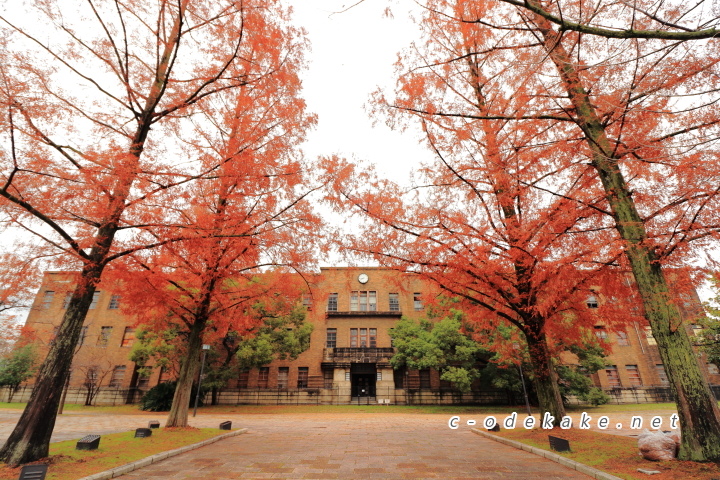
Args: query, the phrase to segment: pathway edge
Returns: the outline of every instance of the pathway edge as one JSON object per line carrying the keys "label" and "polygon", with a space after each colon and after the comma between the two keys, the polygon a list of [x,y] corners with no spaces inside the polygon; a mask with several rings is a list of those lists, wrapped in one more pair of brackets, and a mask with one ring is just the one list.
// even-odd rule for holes
{"label": "pathway edge", "polygon": [[197,443],[185,446],[172,450],[163,452],[123,465],[111,469],[78,479],[79,480],[105,480],[114,478],[160,461],[216,442],[226,438],[246,433],[249,429],[243,428],[225,434],[219,435]]}
{"label": "pathway edge", "polygon": [[516,441],[494,435],[473,427],[472,432],[481,436],[506,445],[529,452],[585,474],[597,480],[622,480],[621,478],[602,471],[562,456],[553,452],[532,446]]}

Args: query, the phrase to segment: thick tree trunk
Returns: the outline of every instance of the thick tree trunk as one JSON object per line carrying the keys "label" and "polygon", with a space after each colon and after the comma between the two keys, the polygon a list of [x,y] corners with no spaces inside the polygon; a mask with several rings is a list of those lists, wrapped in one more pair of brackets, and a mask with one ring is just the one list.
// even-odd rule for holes
{"label": "thick tree trunk", "polygon": [[558,426],[562,418],[566,414],[559,389],[557,375],[553,365],[546,338],[543,332],[536,328],[526,328],[524,332],[528,346],[532,369],[533,383],[538,397],[538,401],[541,415],[547,412],[554,418],[554,424]]}
{"label": "thick tree trunk", "polygon": [[564,49],[559,35],[544,18],[537,16],[535,20],[543,36],[546,51],[559,70],[565,88],[573,104],[578,122],[583,131],[592,154],[592,163],[599,175],[614,217],[617,230],[626,243],[626,255],[630,263],[652,332],[657,342],[678,410],[682,435],[682,442],[679,455],[679,459],[701,461],[720,461],[720,409],[703,375],[682,322],[678,309],[672,300],[667,282],[655,252],[649,244],[643,220],[637,210],[629,189],[621,172],[613,149],[572,59]]}
{"label": "thick tree trunk", "polygon": [[189,334],[187,352],[187,356],[181,366],[172,405],[166,423],[166,427],[186,427],[188,424],[188,412],[191,399],[192,386],[199,369],[200,363],[200,356],[202,349],[202,334],[206,323],[205,319],[198,318],[194,323]]}
{"label": "thick tree trunk", "polygon": [[55,339],[35,379],[35,385],[27,405],[13,431],[0,451],[0,460],[12,465],[34,461],[48,456],[50,439],[54,428],[56,417],[63,391],[86,315],[92,301],[96,286],[103,268],[95,265],[83,270],[80,282],[76,288],[60,325]]}

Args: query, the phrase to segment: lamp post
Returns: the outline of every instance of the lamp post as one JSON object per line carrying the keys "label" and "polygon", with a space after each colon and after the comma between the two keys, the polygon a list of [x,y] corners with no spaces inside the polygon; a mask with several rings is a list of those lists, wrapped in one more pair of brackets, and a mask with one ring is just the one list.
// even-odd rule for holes
{"label": "lamp post", "polygon": [[[523,371],[522,368],[522,356],[521,356],[518,364],[521,378],[521,382],[528,416],[532,416],[531,410],[526,389]],[[513,347],[516,351],[520,351],[520,345],[514,342]]]}
{"label": "lamp post", "polygon": [[201,385],[203,379],[204,365],[206,358],[207,351],[210,349],[210,345],[206,344],[202,344],[202,349],[203,353],[201,363],[201,368],[198,383],[196,394],[195,402],[194,406],[193,417],[197,416],[196,415],[199,400]]}

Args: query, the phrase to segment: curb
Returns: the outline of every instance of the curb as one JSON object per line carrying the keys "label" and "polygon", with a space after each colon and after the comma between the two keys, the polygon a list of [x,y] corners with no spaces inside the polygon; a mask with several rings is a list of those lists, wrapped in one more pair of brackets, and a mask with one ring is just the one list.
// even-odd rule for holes
{"label": "curb", "polygon": [[622,480],[621,478],[588,466],[553,452],[536,447],[531,446],[526,444],[490,434],[474,427],[471,431],[481,436],[509,446],[529,452],[555,462],[589,476],[598,480]]}
{"label": "curb", "polygon": [[114,478],[160,461],[216,442],[226,438],[239,435],[248,432],[247,427],[208,439],[201,442],[189,445],[172,450],[160,453],[108,470],[78,479],[79,480],[105,480]]}

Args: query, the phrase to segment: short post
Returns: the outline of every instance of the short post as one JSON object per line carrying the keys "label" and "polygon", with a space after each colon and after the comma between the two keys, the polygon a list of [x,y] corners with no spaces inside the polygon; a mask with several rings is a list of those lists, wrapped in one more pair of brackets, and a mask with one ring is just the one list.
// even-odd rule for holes
{"label": "short post", "polygon": [[551,436],[549,434],[548,438],[551,449],[560,452],[571,452],[569,442],[568,440],[557,437]]}
{"label": "short post", "polygon": [[202,346],[203,355],[202,353],[201,368],[198,383],[193,413],[193,417],[197,416],[196,415],[199,399],[202,381],[203,379],[204,365],[207,351],[210,349],[210,345],[204,343]]}
{"label": "short post", "polygon": [[219,429],[222,430],[231,430],[232,421],[225,421],[221,423],[220,422]]}
{"label": "short post", "polygon": [[143,438],[150,437],[152,434],[152,430],[149,428],[137,428],[135,432],[135,438]]}
{"label": "short post", "polygon": [[152,429],[156,429],[160,427],[160,422],[156,420],[151,420],[153,421],[149,421],[148,428]]}

